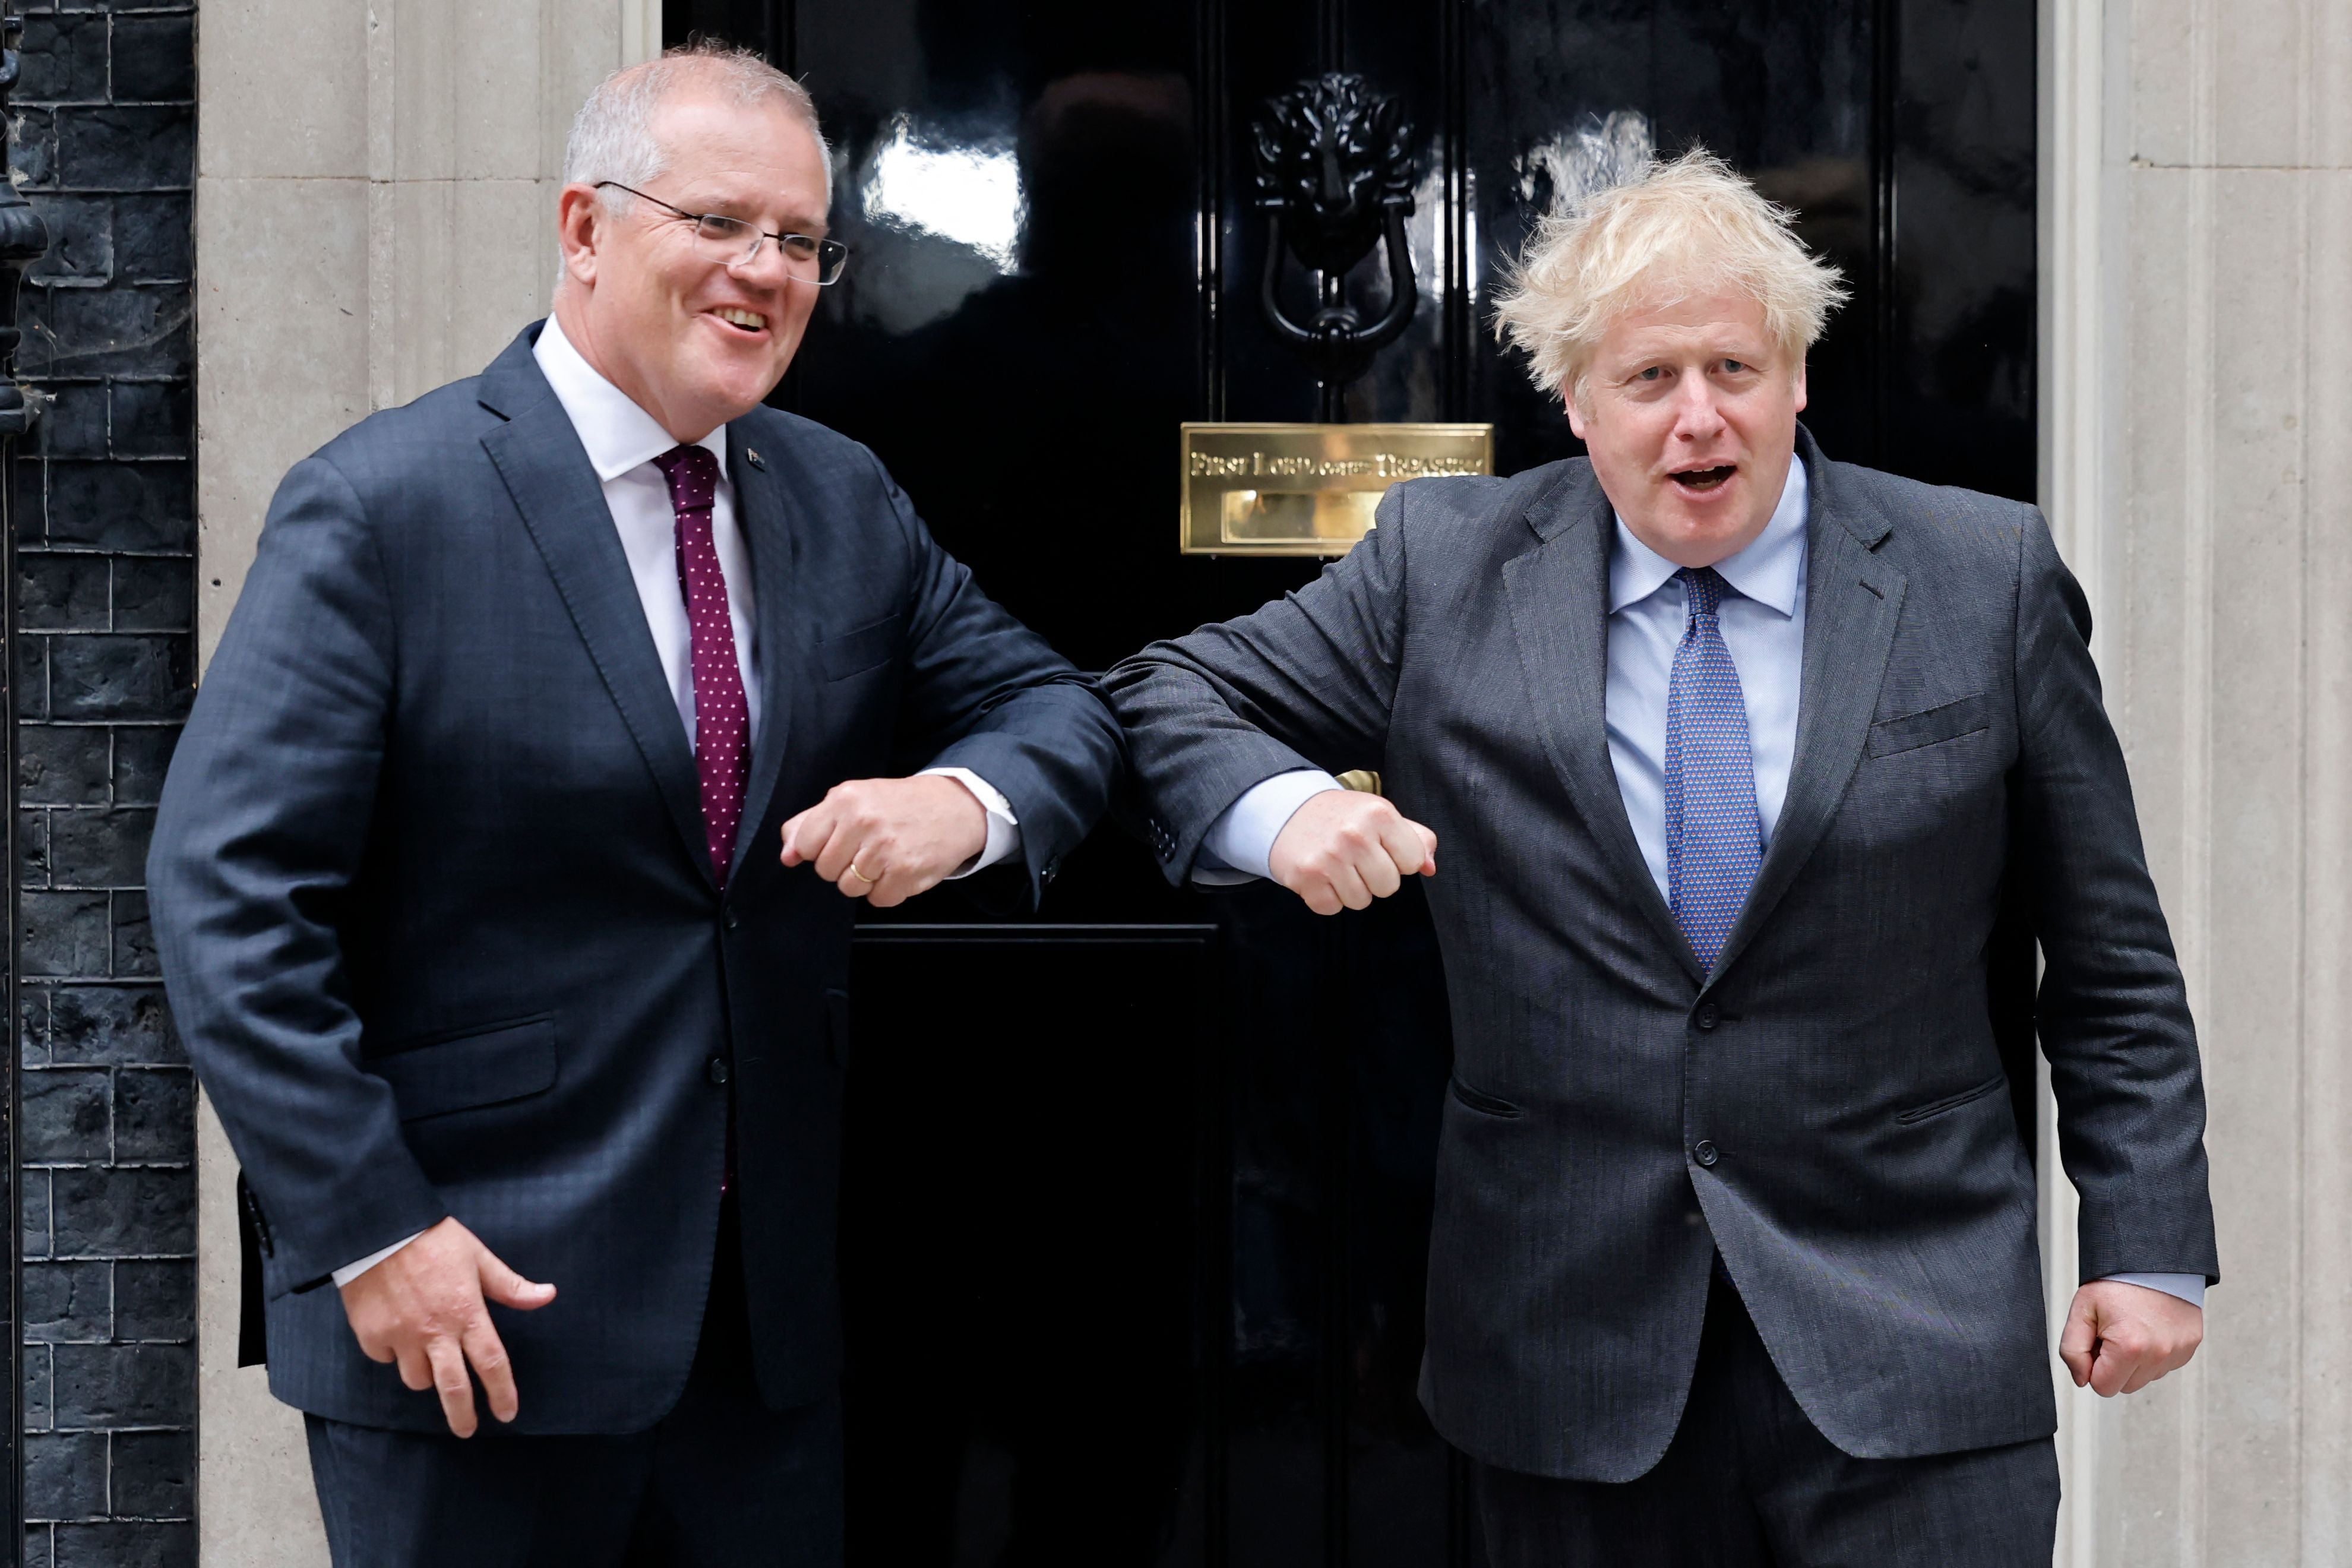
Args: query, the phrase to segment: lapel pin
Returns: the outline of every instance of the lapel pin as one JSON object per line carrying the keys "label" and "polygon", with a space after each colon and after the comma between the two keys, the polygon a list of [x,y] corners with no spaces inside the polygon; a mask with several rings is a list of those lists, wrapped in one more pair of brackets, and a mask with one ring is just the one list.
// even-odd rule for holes
{"label": "lapel pin", "polygon": [[746,447],[745,456],[748,462],[755,468],[764,471],[765,468],[764,462],[761,456],[756,450]]}

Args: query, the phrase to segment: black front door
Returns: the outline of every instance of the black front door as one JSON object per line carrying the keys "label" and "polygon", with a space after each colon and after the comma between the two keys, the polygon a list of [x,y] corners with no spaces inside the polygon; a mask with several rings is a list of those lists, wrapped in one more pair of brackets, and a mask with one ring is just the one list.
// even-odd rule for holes
{"label": "black front door", "polygon": [[[1491,335],[1491,299],[1524,237],[1561,192],[1641,149],[1707,144],[1789,205],[1855,288],[1811,363],[1810,425],[1831,456],[2021,497],[2033,489],[2033,0],[1197,0],[1155,6],[1037,0],[668,0],[671,42],[697,30],[761,47],[812,87],[835,149],[835,231],[854,251],[778,401],[870,444],[986,589],[1089,669],[1302,584],[1313,563],[1179,555],[1177,426],[1186,419],[1317,419],[1318,384],[1259,314],[1264,221],[1251,205],[1249,126],[1267,98],[1321,70],[1351,70],[1402,101],[1418,163],[1410,239],[1421,302],[1408,331],[1336,401],[1343,419],[1491,421],[1505,473],[1576,450],[1563,417]],[[860,928],[845,1226],[853,1562],[865,1565],[1399,1564],[1476,1563],[1458,1460],[1433,1433],[1414,1400],[1434,1136],[1451,1048],[1434,932],[1417,896],[1325,921],[1265,885],[1213,894],[1168,889],[1147,852],[1107,824],[1066,868],[1034,920],[1002,921],[948,889]],[[1348,285],[1375,301],[1384,287],[1377,256]],[[1303,315],[1313,282],[1290,269]]]}

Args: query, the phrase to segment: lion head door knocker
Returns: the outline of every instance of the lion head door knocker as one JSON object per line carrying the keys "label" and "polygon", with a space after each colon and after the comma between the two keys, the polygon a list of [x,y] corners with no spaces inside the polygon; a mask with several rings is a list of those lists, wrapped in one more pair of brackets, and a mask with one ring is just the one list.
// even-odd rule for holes
{"label": "lion head door knocker", "polygon": [[[1364,374],[1380,350],[1400,338],[1412,321],[1418,300],[1404,224],[1414,209],[1414,161],[1408,148],[1412,131],[1394,98],[1375,92],[1362,75],[1328,72],[1268,100],[1266,117],[1254,123],[1258,207],[1270,215],[1270,228],[1259,303],[1276,334],[1292,347],[1323,384],[1327,419],[1334,416],[1339,389]],[[1390,288],[1387,308],[1369,327],[1345,300],[1345,277],[1384,236]],[[1281,309],[1279,289],[1286,242],[1290,255],[1320,277],[1320,306],[1305,325],[1292,321]]]}

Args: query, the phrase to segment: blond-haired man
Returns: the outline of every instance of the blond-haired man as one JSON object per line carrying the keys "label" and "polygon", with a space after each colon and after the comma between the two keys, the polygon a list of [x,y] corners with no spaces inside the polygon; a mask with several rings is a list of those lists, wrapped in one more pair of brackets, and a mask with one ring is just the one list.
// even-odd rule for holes
{"label": "blond-haired man", "polygon": [[153,919],[179,1029],[243,1165],[264,1290],[271,1390],[303,1411],[327,1536],[339,1568],[682,1563],[829,1568],[843,1550],[835,1235],[852,912],[995,864],[1009,900],[1032,896],[1099,812],[1118,759],[1118,731],[1087,679],[983,595],[863,447],[763,405],[845,253],[826,233],[829,164],[807,94],[755,57],[698,47],[615,75],[574,122],[556,213],[563,268],[553,308],[477,376],[368,419],[290,471],[170,773],[151,858]]}
{"label": "blond-haired man", "polygon": [[[1591,454],[1507,479],[1434,479],[1392,489],[1370,539],[1308,588],[1251,616],[1151,647],[1108,677],[1174,877],[1270,876],[1328,914],[1425,876],[1448,978],[1456,1054],[1441,1146],[1423,1397],[1439,1430],[1477,1461],[1479,1505],[1496,1564],[2047,1564],[2058,1498],[2032,1176],[1988,1011],[1986,943],[2006,895],[2030,910],[2047,966],[2038,1010],[2067,1171],[2082,1196],[2082,1278],[2060,1349],[2076,1381],[2113,1395],[2184,1364],[2200,1337],[2202,1289],[2216,1274],[2195,1037],[2089,655],[2086,607],[2032,508],[1830,462],[1801,427],[1807,353],[1841,290],[1777,210],[1718,161],[1696,152],[1592,199],[1537,235],[1500,315]],[[1336,790],[1324,769],[1378,766],[1393,802]]]}

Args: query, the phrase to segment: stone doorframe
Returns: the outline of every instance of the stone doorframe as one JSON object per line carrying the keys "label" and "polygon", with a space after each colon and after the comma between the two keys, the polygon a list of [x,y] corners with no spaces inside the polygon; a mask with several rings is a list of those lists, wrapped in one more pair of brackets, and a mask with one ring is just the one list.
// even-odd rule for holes
{"label": "stone doorframe", "polygon": [[[556,271],[551,215],[569,121],[591,87],[611,70],[659,52],[661,0],[537,0],[487,5],[458,0],[208,0],[200,31],[197,197],[199,658],[207,660],[236,600],[271,492],[292,464],[366,415],[481,369],[523,324],[544,314]],[[236,1367],[239,1258],[232,1195],[236,1165],[215,1116],[199,1109],[199,1521],[202,1561],[247,1568],[319,1568],[326,1563],[298,1415],[269,1398],[262,1371]]]}
{"label": "stone doorframe", "polygon": [[[2314,1565],[2352,1560],[2352,1058],[2343,1035],[2352,994],[2352,533],[2344,500],[2352,485],[2352,8],[2325,0],[2041,0],[2041,492],[2062,550],[2086,588],[2099,625],[2093,646],[2131,766],[2147,854],[2186,972],[2203,1049],[2214,1201],[2224,1278],[2210,1299],[2205,1345],[2190,1367],[2136,1396],[2104,1402],[2060,1382],[2065,1501],[2057,1561],[2064,1568],[2252,1563]],[[2059,1172],[2045,1074],[2042,1118],[2043,1238],[2054,1324],[2074,1286],[2074,1200]]]}

